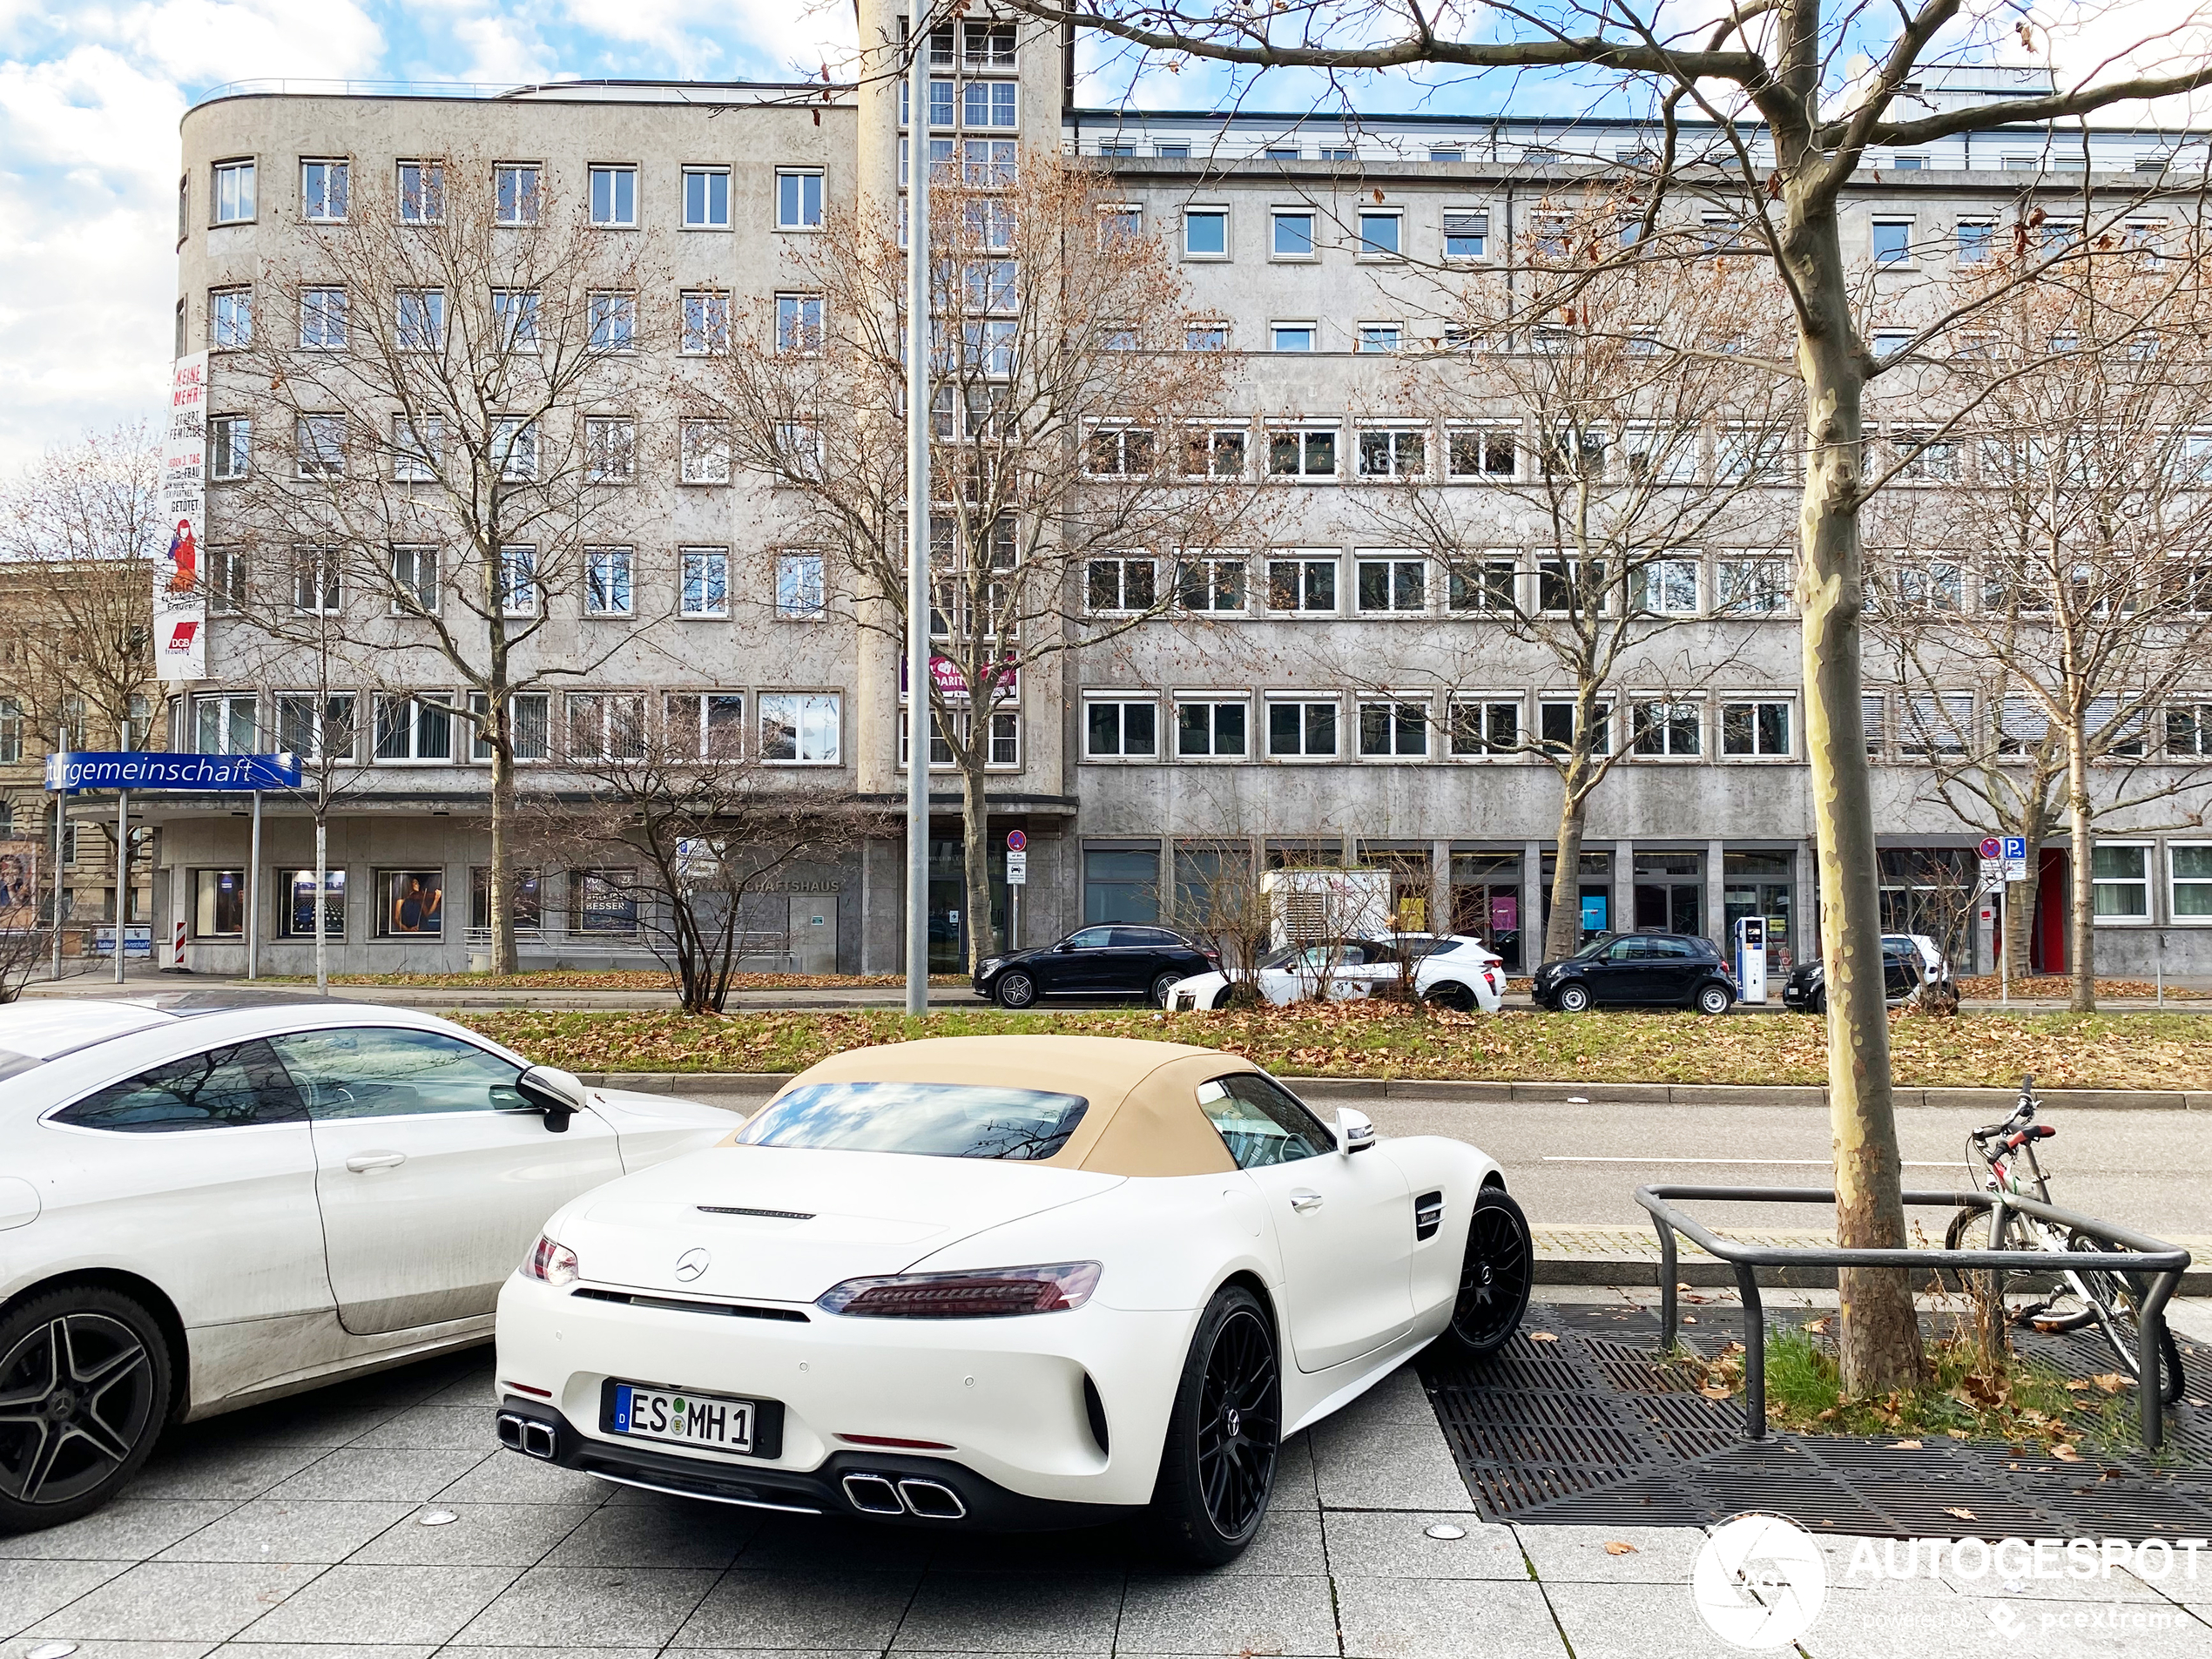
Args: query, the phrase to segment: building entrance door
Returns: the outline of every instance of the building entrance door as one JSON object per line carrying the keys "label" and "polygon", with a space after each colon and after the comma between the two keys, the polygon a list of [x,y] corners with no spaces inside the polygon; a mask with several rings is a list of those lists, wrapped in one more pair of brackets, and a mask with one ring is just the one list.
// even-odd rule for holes
{"label": "building entrance door", "polygon": [[1646,852],[1638,848],[1634,858],[1634,931],[1702,935],[1706,932],[1703,908],[1703,854],[1696,852]]}
{"label": "building entrance door", "polygon": [[1454,853],[1451,858],[1452,932],[1477,938],[1499,954],[1508,971],[1523,972],[1521,927],[1521,856],[1517,853]]}
{"label": "building entrance door", "polygon": [[1793,965],[1793,854],[1785,851],[1729,851],[1723,853],[1723,905],[1727,939],[1716,941],[1725,952],[1732,951],[1736,921],[1747,915],[1764,918],[1769,971],[1785,971]]}

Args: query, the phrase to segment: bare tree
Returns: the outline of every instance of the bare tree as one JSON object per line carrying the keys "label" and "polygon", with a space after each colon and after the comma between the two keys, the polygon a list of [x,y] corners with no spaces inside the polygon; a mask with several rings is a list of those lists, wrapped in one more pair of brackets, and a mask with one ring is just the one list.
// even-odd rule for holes
{"label": "bare tree", "polygon": [[699,695],[671,697],[656,725],[638,694],[627,694],[588,751],[571,750],[563,769],[584,786],[581,799],[542,792],[526,799],[524,838],[541,867],[563,867],[595,883],[608,900],[631,908],[654,954],[673,974],[686,1013],[721,1013],[750,938],[744,921],[747,900],[795,862],[838,854],[884,827],[882,813],[861,806],[842,789],[763,764],[757,752],[746,753],[735,725],[718,726],[702,711]]}
{"label": "bare tree", "polygon": [[[1255,497],[1246,426],[1218,418],[1232,372],[1225,352],[1193,348],[1182,279],[1160,241],[1131,221],[1096,172],[1032,152],[1019,164],[945,165],[932,192],[932,662],[907,666],[908,711],[928,710],[927,737],[910,736],[911,765],[943,756],[961,776],[970,969],[992,951],[986,781],[1006,741],[1022,680],[1179,606],[1202,617],[1231,566],[1204,558],[1249,529]],[[776,311],[742,318],[715,398],[738,463],[791,490],[786,542],[823,550],[830,589],[819,603],[850,605],[861,629],[900,642],[907,628],[902,338],[906,253],[881,215],[828,214],[822,234],[795,244]]]}
{"label": "bare tree", "polygon": [[434,664],[462,682],[466,701],[396,698],[374,717],[470,732],[490,765],[490,915],[494,972],[516,970],[509,831],[516,804],[518,698],[533,689],[588,677],[632,637],[616,631],[601,645],[556,649],[543,637],[560,597],[583,592],[593,574],[588,550],[640,471],[639,431],[651,429],[633,354],[644,329],[669,326],[637,238],[594,228],[583,204],[558,212],[538,194],[536,170],[462,157],[412,165],[395,185],[356,182],[335,223],[298,226],[293,251],[263,267],[260,317],[216,339],[224,395],[240,399],[252,434],[252,476],[217,489],[217,580],[225,580],[225,554],[299,597],[298,610],[343,609],[351,593],[388,617],[372,626],[393,685],[408,664]]}
{"label": "bare tree", "polygon": [[[1765,260],[1795,323],[1791,368],[1801,382],[1805,426],[1797,578],[1809,758],[1819,856],[1823,950],[1831,988],[1829,1075],[1840,1242],[1856,1247],[1906,1244],[1884,992],[1870,775],[1861,727],[1862,510],[1874,485],[1865,467],[1864,402],[1870,382],[1912,357],[1918,338],[1891,359],[1872,354],[1843,238],[1841,197],[1876,149],[1906,148],[1999,126],[2073,121],[2122,102],[2161,98],[2212,84],[2212,65],[2159,24],[2144,25],[2151,51],[2168,53],[2174,73],[2107,74],[2129,47],[2103,53],[2088,83],[2040,94],[1946,104],[1922,97],[1922,81],[1939,64],[1986,59],[2017,28],[2032,51],[2036,31],[2000,10],[1973,15],[1957,0],[1914,0],[1881,15],[1821,0],[1764,0],[1712,17],[1682,17],[1649,0],[1548,0],[1534,7],[1480,3],[1442,14],[1366,0],[1286,0],[1262,10],[1165,0],[1007,0],[1014,9],[1046,22],[1107,33],[1140,57],[1204,57],[1251,71],[1303,68],[1344,82],[1373,71],[1565,71],[1648,104],[1658,118],[1659,153],[1636,167],[1646,190],[1640,229],[1657,230],[1682,200],[1701,198],[1739,217],[1743,240]],[[1919,1376],[1924,1357],[1906,1275],[1895,1269],[1842,1270],[1842,1381],[1854,1396],[1894,1388]]]}

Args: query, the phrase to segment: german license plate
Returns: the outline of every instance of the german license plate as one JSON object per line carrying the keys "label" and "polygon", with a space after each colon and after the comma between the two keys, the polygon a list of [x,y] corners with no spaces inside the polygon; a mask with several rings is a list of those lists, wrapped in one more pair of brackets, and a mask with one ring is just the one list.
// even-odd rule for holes
{"label": "german license plate", "polygon": [[743,1453],[752,1451],[757,1402],[648,1387],[617,1382],[610,1426],[617,1435],[686,1444]]}

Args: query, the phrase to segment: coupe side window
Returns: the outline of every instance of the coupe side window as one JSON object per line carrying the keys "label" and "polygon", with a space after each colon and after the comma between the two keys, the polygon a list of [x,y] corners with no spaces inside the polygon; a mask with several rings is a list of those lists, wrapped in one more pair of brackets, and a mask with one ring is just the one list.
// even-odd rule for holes
{"label": "coupe side window", "polygon": [[317,1120],[519,1109],[527,1104],[515,1088],[521,1069],[498,1056],[442,1034],[393,1028],[354,1028],[293,1034],[273,1041],[304,1097],[309,1115]]}
{"label": "coupe side window", "polygon": [[267,1042],[253,1040],[163,1064],[130,1080],[111,1085],[55,1114],[50,1121],[85,1128],[126,1133],[167,1133],[303,1121],[306,1116],[300,1096]]}
{"label": "coupe side window", "polygon": [[1267,1079],[1248,1072],[1202,1083],[1197,1091],[1198,1103],[1224,1140],[1239,1170],[1248,1170],[1314,1157],[1334,1149],[1333,1137],[1300,1103]]}

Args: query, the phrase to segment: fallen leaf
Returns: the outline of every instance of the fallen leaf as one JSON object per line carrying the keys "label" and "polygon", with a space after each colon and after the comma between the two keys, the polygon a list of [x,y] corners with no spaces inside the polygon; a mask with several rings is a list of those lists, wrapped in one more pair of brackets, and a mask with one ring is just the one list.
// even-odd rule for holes
{"label": "fallen leaf", "polygon": [[1612,1556],[1621,1556],[1638,1553],[1635,1547],[1624,1541],[1612,1541],[1605,1543],[1603,1547],[1606,1554]]}
{"label": "fallen leaf", "polygon": [[1691,1290],[1691,1285],[1686,1283],[1680,1283],[1675,1287],[1677,1292],[1686,1292]]}
{"label": "fallen leaf", "polygon": [[1890,1449],[1922,1449],[1923,1442],[1917,1439],[1905,1439],[1894,1443]]}
{"label": "fallen leaf", "polygon": [[1946,1507],[1945,1513],[1956,1518],[1969,1521],[1976,1520],[1977,1518],[1972,1510],[1962,1507]]}
{"label": "fallen leaf", "polygon": [[2079,1462],[2080,1454],[2070,1445],[2060,1443],[2052,1447],[2052,1455],[2059,1460],[2070,1462]]}
{"label": "fallen leaf", "polygon": [[1533,1342],[1551,1343],[1558,1341],[1557,1334],[1542,1331],[1536,1331],[1528,1332],[1528,1339]]}
{"label": "fallen leaf", "polygon": [[1724,1384],[1715,1384],[1703,1387],[1698,1391],[1703,1397],[1716,1400],[1724,1400],[1731,1398],[1732,1390]]}
{"label": "fallen leaf", "polygon": [[2089,1379],[2094,1385],[2108,1393],[2119,1393],[2134,1387],[2134,1379],[2117,1372],[2099,1374]]}
{"label": "fallen leaf", "polygon": [[1683,1324],[1696,1325],[1697,1321],[1694,1315],[1683,1315],[1682,1320]]}

